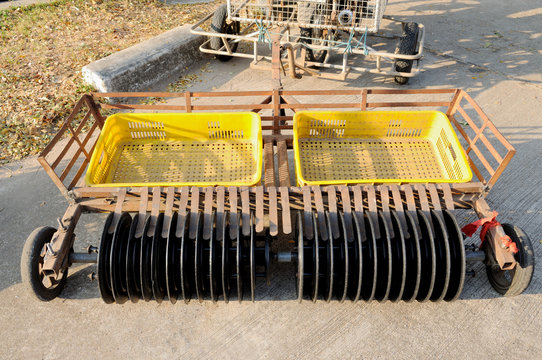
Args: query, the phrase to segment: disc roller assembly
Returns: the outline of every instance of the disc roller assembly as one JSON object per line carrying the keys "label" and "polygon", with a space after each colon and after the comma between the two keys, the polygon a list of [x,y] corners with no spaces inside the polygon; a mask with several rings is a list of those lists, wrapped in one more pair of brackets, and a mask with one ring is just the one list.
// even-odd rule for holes
{"label": "disc roller assembly", "polygon": [[[262,278],[270,285],[272,265],[278,262],[294,262],[297,300],[378,301],[436,301],[457,299],[463,288],[466,260],[462,234],[452,212],[448,210],[441,211],[401,210],[386,208],[375,211],[363,211],[363,204],[355,204],[354,199],[363,202],[363,195],[370,197],[372,192],[359,187],[340,187],[344,195],[334,200],[335,206],[324,205],[329,196],[322,196],[320,187],[312,190],[320,195],[325,210],[321,212],[296,210],[292,211],[293,225],[291,251],[271,252],[271,244],[279,238],[270,234],[269,226],[258,232],[255,213],[224,210],[226,199],[231,204],[231,193],[225,198],[225,188],[204,188],[203,201],[211,199],[212,204],[191,204],[199,201],[200,192],[198,188],[167,192],[171,204],[180,203],[181,209],[167,209],[166,213],[110,213],[104,225],[98,258],[98,279],[101,296],[106,303],[136,302],[140,300],[161,302],[166,299],[174,303],[178,300],[231,300],[256,299],[256,280]],[[160,189],[154,188],[152,199],[161,199]],[[248,200],[266,202],[266,197],[258,199],[256,192]],[[188,206],[203,206],[203,211],[191,211]],[[350,204],[346,203],[350,190],[353,194]],[[181,198],[190,200],[183,207]],[[336,189],[330,188],[328,194]]]}
{"label": "disc roller assembly", "polygon": [[[266,284],[291,282],[291,300],[407,302],[452,301],[460,298],[472,262],[483,262],[492,288],[505,296],[521,294],[530,284],[534,263],[532,246],[527,235],[519,227],[501,223],[484,199],[516,151],[468,94],[460,90],[386,90],[286,91],[279,89],[268,92],[182,93],[186,103],[178,108],[184,113],[119,113],[103,119],[101,108],[130,108],[130,104],[97,104],[100,94],[84,95],[54,140],[39,157],[40,162],[70,203],[57,228],[39,227],[27,239],[21,263],[23,282],[38,299],[50,301],[59,295],[68,278],[68,268],[76,263],[97,263],[91,278],[97,279],[99,294],[105,303],[220,301],[256,301],[269,296],[260,291]],[[107,213],[101,234],[95,234],[98,247],[89,246],[84,253],[75,251],[75,226],[83,214]],[[265,96],[262,102],[239,105],[195,105],[192,98],[239,98],[245,101],[247,97]],[[357,97],[357,103],[300,103],[292,97],[305,95],[330,98]],[[473,209],[479,221],[459,224],[457,214],[460,209]],[[68,144],[53,159],[50,153],[67,130],[73,132]],[[421,95],[445,97],[439,102],[413,102],[408,96]],[[466,101],[473,107],[484,125],[479,125],[462,109]],[[58,169],[69,152],[70,145],[77,150],[65,169]],[[354,108],[358,111],[305,111],[309,108]],[[394,95],[393,102],[370,100],[373,95]],[[416,109],[433,105],[447,108],[446,113]],[[480,149],[483,145],[498,167],[492,168]],[[508,152],[499,154],[488,139],[499,142]],[[464,244],[481,227],[479,242]],[[457,118],[467,122],[476,135],[469,135]],[[372,108],[401,108],[377,112]],[[79,134],[83,127],[91,129],[86,135]],[[402,110],[407,104],[417,110]],[[399,96],[411,101],[397,102]]]}

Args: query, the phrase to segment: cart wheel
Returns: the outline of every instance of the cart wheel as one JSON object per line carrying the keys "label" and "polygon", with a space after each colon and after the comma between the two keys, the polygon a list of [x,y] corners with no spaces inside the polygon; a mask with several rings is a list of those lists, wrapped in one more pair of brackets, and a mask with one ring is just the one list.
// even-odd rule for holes
{"label": "cart wheel", "polygon": [[[489,281],[492,286],[496,291],[505,296],[514,296],[523,293],[527,288],[531,281],[534,269],[534,254],[531,242],[528,236],[524,233],[522,229],[516,226],[509,224],[501,224],[505,232],[517,246],[518,252],[514,255],[517,262],[515,269],[509,270],[501,270],[498,265],[490,264],[486,265],[486,270]],[[489,246],[486,246],[487,253]],[[488,257],[493,255],[488,254]]]}
{"label": "cart wheel", "polygon": [[[227,17],[227,5],[223,4],[216,10],[212,18],[211,31],[215,33],[230,34],[236,35],[240,33],[240,23],[236,21],[228,22]],[[218,50],[224,46],[222,38],[213,36],[214,37],[210,37],[210,45],[211,49]],[[218,60],[225,62],[230,60],[233,56],[225,55],[215,55]],[[230,40],[229,42],[232,52],[235,52],[238,46],[239,42],[233,42]]]}
{"label": "cart wheel", "polygon": [[[419,28],[417,23],[413,22],[410,22],[403,25],[403,33],[400,39],[394,54],[408,55],[412,55],[416,54],[416,47],[418,35]],[[412,70],[413,60],[396,59],[394,64],[396,72],[404,72],[408,73]],[[395,76],[395,81],[397,84],[404,85],[408,83],[409,79],[408,77],[399,76]]]}
{"label": "cart wheel", "polygon": [[36,229],[30,234],[25,243],[22,254],[21,263],[21,272],[22,280],[29,292],[42,301],[49,301],[54,299],[60,294],[66,283],[68,271],[67,269],[63,272],[62,277],[59,281],[52,280],[52,282],[46,285],[44,281],[44,277],[41,271],[46,250],[46,246],[51,240],[57,229],[50,227],[41,227]]}
{"label": "cart wheel", "polygon": [[[300,28],[300,43],[311,45],[309,44],[315,44],[318,42],[324,42],[326,39],[321,39],[321,35],[315,33],[322,30],[317,29],[307,28]],[[306,50],[305,60],[311,62],[316,62],[320,63],[324,62],[327,54],[327,50],[321,50],[317,51],[313,50],[308,46]]]}

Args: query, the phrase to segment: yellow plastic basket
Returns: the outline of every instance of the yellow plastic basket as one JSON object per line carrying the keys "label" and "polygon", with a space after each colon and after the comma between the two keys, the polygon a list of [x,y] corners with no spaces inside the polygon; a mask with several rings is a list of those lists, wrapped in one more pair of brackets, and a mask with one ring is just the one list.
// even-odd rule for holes
{"label": "yellow plastic basket", "polygon": [[294,149],[297,180],[300,185],[349,184],[358,183],[402,183],[427,182],[438,183],[445,182],[454,183],[471,181],[472,175],[466,156],[446,115],[437,111],[364,111],[351,112],[321,111],[317,112],[301,111],[294,115]]}
{"label": "yellow plastic basket", "polygon": [[233,186],[252,186],[260,181],[262,169],[262,141],[260,116],[255,113],[232,113],[116,114],[109,117],[106,122],[93,153],[85,179],[87,185],[111,187],[116,186],[210,186],[214,185]]}

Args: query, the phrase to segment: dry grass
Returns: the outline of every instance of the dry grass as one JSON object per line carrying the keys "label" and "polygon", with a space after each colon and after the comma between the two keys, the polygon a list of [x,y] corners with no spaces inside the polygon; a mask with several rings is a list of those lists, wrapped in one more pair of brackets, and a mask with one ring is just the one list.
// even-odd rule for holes
{"label": "dry grass", "polygon": [[205,4],[183,5],[165,5],[157,0],[62,0],[47,4],[35,5],[23,8],[0,11],[0,128],[0,164],[39,152],[52,137],[80,95],[92,89],[82,82],[81,69],[84,65],[157,35],[176,26],[196,22],[214,9],[221,1]]}

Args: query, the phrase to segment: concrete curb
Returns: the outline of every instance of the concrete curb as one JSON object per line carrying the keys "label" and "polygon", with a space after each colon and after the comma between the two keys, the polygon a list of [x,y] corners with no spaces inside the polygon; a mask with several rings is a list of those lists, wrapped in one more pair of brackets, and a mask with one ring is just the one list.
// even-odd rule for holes
{"label": "concrete curb", "polygon": [[181,70],[202,58],[202,54],[198,49],[204,40],[203,36],[190,34],[190,25],[183,25],[150,39],[126,49],[113,54],[83,67],[82,72],[84,81],[92,85],[100,92],[115,92],[148,90],[168,79],[179,74]]}

